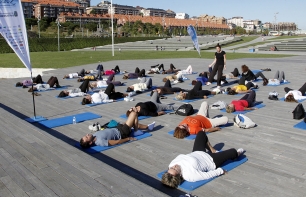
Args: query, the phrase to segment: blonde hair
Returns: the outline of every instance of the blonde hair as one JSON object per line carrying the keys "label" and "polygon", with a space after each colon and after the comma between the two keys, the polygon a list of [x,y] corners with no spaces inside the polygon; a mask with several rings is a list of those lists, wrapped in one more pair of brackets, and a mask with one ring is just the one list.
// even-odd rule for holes
{"label": "blonde hair", "polygon": [[289,95],[285,98],[285,102],[296,102],[297,103],[298,102],[294,97],[293,95]]}
{"label": "blonde hair", "polygon": [[173,188],[177,188],[180,184],[182,180],[181,176],[179,174],[175,175],[170,174],[170,173],[167,172],[163,174],[161,182],[165,185],[166,185]]}
{"label": "blonde hair", "polygon": [[227,113],[231,113],[235,111],[235,110],[234,106],[227,105],[226,107],[226,111]]}
{"label": "blonde hair", "polygon": [[178,93],[180,94],[177,94],[175,98],[178,100],[184,100],[184,97],[182,93]]}

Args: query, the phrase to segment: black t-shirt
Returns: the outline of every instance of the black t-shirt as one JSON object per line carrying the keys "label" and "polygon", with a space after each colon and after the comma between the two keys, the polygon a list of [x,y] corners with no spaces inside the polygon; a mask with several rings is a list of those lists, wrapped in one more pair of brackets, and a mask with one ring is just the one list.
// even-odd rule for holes
{"label": "black t-shirt", "polygon": [[215,54],[216,60],[216,65],[224,65],[224,55],[226,54],[225,51],[221,51],[220,53],[216,52]]}

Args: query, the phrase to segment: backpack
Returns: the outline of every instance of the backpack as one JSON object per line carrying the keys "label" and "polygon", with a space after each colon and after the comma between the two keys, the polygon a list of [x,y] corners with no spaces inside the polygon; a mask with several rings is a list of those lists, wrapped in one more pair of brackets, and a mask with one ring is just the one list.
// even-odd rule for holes
{"label": "backpack", "polygon": [[175,114],[183,116],[188,116],[193,114],[194,112],[193,106],[190,104],[184,104],[180,106],[175,112]]}
{"label": "backpack", "polygon": [[277,92],[273,91],[274,92],[270,92],[269,95],[268,99],[273,100],[278,100],[278,96],[279,94]]}
{"label": "backpack", "polygon": [[[300,102],[296,107],[292,113],[293,113],[293,119],[295,119],[299,120],[303,118],[305,118],[305,111],[303,106]],[[305,122],[305,119],[304,120]]]}
{"label": "backpack", "polygon": [[211,105],[210,104],[210,109],[220,109],[218,110],[226,108],[227,104],[223,101],[218,101],[216,102]]}
{"label": "backpack", "polygon": [[234,119],[234,125],[240,128],[246,129],[251,128],[256,126],[256,125],[251,119],[246,116],[242,114],[239,114],[235,116]]}

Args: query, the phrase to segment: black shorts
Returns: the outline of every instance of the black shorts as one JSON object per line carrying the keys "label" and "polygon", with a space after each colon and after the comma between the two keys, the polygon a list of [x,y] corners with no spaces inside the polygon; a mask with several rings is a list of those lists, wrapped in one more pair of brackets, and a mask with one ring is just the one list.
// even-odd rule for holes
{"label": "black shorts", "polygon": [[119,131],[121,135],[121,139],[124,139],[130,136],[131,130],[131,128],[126,124],[118,124],[117,128]]}

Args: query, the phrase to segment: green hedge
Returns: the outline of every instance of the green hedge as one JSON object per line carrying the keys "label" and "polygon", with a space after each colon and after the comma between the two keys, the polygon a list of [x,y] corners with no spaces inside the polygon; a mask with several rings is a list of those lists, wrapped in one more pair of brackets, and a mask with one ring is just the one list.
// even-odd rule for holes
{"label": "green hedge", "polygon": [[[60,38],[60,50],[62,51],[66,50],[79,49],[88,47],[101,46],[108,45],[112,43],[111,37],[106,37],[108,38]],[[30,52],[56,51],[58,50],[58,39],[56,38],[30,38],[29,41],[28,39],[29,43]],[[156,38],[150,37],[115,37],[114,40],[115,44],[118,43],[132,42],[149,40],[160,39],[159,37],[154,37]],[[9,46],[4,39],[0,39],[0,53],[13,53],[13,51]]]}

